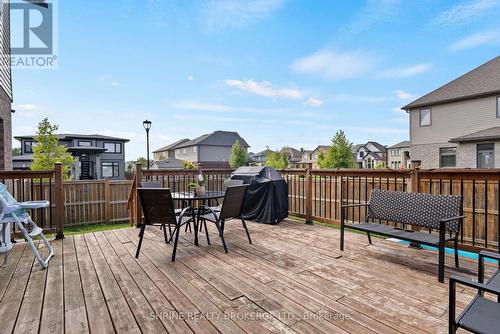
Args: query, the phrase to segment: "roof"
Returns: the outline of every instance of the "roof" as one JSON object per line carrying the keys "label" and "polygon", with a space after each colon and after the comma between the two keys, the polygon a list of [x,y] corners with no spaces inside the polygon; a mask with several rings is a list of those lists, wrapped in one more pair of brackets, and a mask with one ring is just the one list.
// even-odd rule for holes
{"label": "roof", "polygon": [[154,160],[152,164],[156,165],[159,169],[180,169],[184,168],[184,164],[182,160],[177,159],[173,158],[169,158],[155,161]]}
{"label": "roof", "polygon": [[285,146],[278,152],[283,153],[289,153],[291,157],[300,156],[302,155],[301,151],[291,147]]}
{"label": "roof", "polygon": [[370,155],[374,158],[376,159],[374,160],[382,160],[382,157],[375,152],[368,152],[364,157],[363,159],[367,157],[369,155]]}
{"label": "roof", "polygon": [[493,127],[483,130],[479,131],[449,140],[449,142],[472,142],[476,141],[493,140],[500,139],[500,127]]}
{"label": "roof", "polygon": [[209,134],[206,134],[192,140],[190,140],[179,145],[175,148],[180,148],[200,145],[213,146],[232,146],[238,140],[242,146],[246,148],[250,147],[246,141],[236,132],[223,131],[219,130],[213,132]]}
{"label": "roof", "polygon": [[328,149],[331,147],[327,145],[319,145],[310,153],[317,151],[317,150],[328,151]]}
{"label": "roof", "polygon": [[463,100],[485,96],[500,94],[500,56],[497,57],[474,69],[441,87],[406,105],[401,109],[408,110],[414,108]]}
{"label": "roof", "polygon": [[393,149],[391,148],[399,148],[410,147],[410,141],[402,141],[398,143],[389,147],[389,148]]}
{"label": "roof", "polygon": [[[56,134],[58,140],[68,140],[76,138],[86,139],[105,140],[112,140],[128,142],[130,140],[128,139],[121,138],[115,137],[96,134],[85,135],[83,134]],[[14,138],[18,140],[27,139],[33,139],[35,135],[23,135],[21,136],[15,136]]]}
{"label": "roof", "polygon": [[260,152],[252,154],[249,154],[254,157],[257,156],[265,156],[271,152],[273,152],[273,151],[269,149],[265,149],[267,150],[264,150]]}
{"label": "roof", "polygon": [[353,153],[357,152],[360,147],[364,146],[364,144],[357,144],[352,147],[352,151]]}
{"label": "roof", "polygon": [[382,145],[379,143],[374,141],[370,141],[363,145],[364,146],[365,146],[369,144],[371,144],[377,148],[380,152],[386,152],[387,148],[383,145]]}
{"label": "roof", "polygon": [[185,138],[186,139],[182,139],[168,145],[162,147],[152,152],[155,153],[162,152],[174,149],[179,145],[180,145],[190,140],[191,139]]}

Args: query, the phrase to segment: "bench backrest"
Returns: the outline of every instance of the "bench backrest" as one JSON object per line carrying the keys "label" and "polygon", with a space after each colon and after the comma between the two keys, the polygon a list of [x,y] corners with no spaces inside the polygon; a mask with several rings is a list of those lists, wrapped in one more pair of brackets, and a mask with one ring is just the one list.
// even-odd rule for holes
{"label": "bench backrest", "polygon": [[[463,197],[454,195],[438,195],[422,193],[414,193],[379,190],[372,190],[370,198],[367,216],[370,218],[386,220],[394,222],[418,226],[435,229],[439,229],[441,219],[445,219],[460,216],[462,213]],[[459,220],[447,222],[446,226],[448,231],[458,232],[459,228]]]}

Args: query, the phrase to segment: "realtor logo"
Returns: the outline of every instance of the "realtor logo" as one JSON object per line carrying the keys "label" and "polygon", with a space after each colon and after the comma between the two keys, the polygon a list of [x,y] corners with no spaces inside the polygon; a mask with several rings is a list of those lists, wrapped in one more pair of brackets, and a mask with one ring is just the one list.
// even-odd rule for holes
{"label": "realtor logo", "polygon": [[50,1],[40,0],[20,1],[22,0],[14,0],[10,2],[11,40],[11,64],[12,68],[55,68],[57,64],[56,45],[56,9],[54,3]]}

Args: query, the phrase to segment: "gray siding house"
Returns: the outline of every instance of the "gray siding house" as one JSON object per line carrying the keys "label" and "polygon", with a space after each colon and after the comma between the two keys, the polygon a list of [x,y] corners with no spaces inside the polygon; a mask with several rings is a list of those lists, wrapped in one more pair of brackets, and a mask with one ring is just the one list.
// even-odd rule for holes
{"label": "gray siding house", "polygon": [[422,168],[445,168],[449,167],[470,168],[500,168],[500,56],[499,56],[439,88],[403,107],[409,114],[410,126],[411,160],[420,160]]}
{"label": "gray siding house", "polygon": [[[178,145],[176,143],[166,146],[167,148],[172,145],[174,145],[173,149],[175,155],[173,158],[180,161],[189,161],[197,164],[204,168],[228,168],[232,145],[233,146],[237,140],[247,150],[249,147],[248,143],[236,132],[222,131],[218,130],[191,140],[184,141]],[[171,147],[167,151],[172,149]]]}
{"label": "gray siding house", "polygon": [[402,141],[388,148],[388,155],[387,153],[388,161],[388,167],[392,169],[409,168],[411,163],[410,158],[410,141]]}
{"label": "gray siding house", "polygon": [[0,23],[1,27],[0,32],[0,170],[8,170],[12,169],[12,122],[11,107],[13,95],[12,92],[12,84],[10,60],[11,51],[10,50],[10,1],[0,0],[1,11],[0,12]]}
{"label": "gray siding house", "polygon": [[365,144],[358,144],[353,147],[353,155],[358,168],[367,169],[372,169],[376,167],[376,165],[382,163],[385,167],[387,164],[387,149],[385,146],[373,141],[370,141]]}
{"label": "gray siding house", "polygon": [[[75,157],[76,161],[71,172],[73,180],[109,179],[125,179],[125,143],[129,141],[128,139],[99,135],[59,134],[57,136],[60,144],[67,146],[69,152]],[[33,157],[33,147],[37,144],[32,136],[17,136],[14,138],[21,142],[21,155],[12,158],[14,170],[28,170],[31,165]]]}

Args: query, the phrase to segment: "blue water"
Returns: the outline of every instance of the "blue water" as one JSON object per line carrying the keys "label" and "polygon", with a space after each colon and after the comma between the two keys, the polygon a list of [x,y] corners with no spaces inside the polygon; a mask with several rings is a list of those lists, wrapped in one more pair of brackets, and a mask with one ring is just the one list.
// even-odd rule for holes
{"label": "blue water", "polygon": [[[459,251],[458,250],[459,256],[476,260],[478,260],[478,254],[476,253],[460,250]],[[430,246],[424,245],[420,246],[424,249],[436,251],[439,250],[437,249],[439,248]],[[402,240],[396,239],[391,239],[399,243],[405,244],[409,246],[410,242]],[[445,248],[446,253],[454,255],[454,249],[450,248]],[[497,265],[498,261],[493,259],[487,258],[485,258],[485,262],[496,263]]]}

